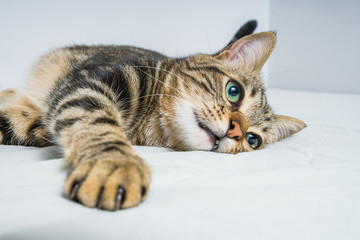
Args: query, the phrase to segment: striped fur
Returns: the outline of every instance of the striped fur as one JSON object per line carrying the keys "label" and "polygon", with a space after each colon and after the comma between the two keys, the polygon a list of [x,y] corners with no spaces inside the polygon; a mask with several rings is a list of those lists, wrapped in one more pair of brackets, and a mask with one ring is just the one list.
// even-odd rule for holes
{"label": "striped fur", "polygon": [[[261,149],[267,144],[288,136],[302,129],[305,125],[297,119],[275,115],[267,103],[264,87],[260,78],[260,70],[275,46],[276,36],[270,32],[245,36],[251,29],[241,34],[241,39],[232,42],[224,49],[215,55],[199,54],[184,58],[174,59],[152,51],[128,46],[74,46],[55,50],[42,58],[34,67],[25,90],[21,91],[8,90],[0,93],[0,139],[2,144],[9,144],[33,146],[43,146],[57,144],[63,147],[66,162],[71,171],[65,184],[65,192],[68,197],[87,206],[110,210],[132,207],[139,203],[147,197],[150,181],[150,170],[146,163],[134,153],[131,145],[143,145],[169,147],[178,150],[200,150],[233,153],[253,150],[247,141],[246,134],[250,132],[259,135],[261,144],[255,149]],[[241,88],[242,99],[235,104],[228,101],[225,91],[226,85],[230,82],[236,82]]]}

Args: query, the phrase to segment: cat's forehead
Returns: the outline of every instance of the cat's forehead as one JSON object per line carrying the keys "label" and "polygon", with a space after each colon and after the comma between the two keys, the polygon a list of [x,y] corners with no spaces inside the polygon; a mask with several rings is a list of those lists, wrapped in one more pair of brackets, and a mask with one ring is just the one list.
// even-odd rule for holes
{"label": "cat's forehead", "polygon": [[225,81],[230,79],[239,81],[243,85],[250,86],[254,89],[260,90],[264,88],[263,84],[258,74],[248,74],[247,72],[243,71],[239,68],[235,68],[211,55],[198,54],[188,58],[186,62],[187,66],[187,69],[196,73],[197,72],[200,74],[206,74],[211,75],[215,78],[214,74],[216,74],[216,80],[221,81]]}

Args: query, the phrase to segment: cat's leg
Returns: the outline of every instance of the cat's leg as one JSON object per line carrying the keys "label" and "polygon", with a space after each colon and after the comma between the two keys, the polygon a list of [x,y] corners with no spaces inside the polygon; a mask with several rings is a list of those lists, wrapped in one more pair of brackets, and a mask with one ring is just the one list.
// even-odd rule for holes
{"label": "cat's leg", "polygon": [[41,147],[51,145],[51,137],[44,123],[41,112],[38,106],[32,101],[30,96],[24,91],[5,90],[5,91],[0,92],[0,144],[11,145],[39,146]]}
{"label": "cat's leg", "polygon": [[95,84],[91,88],[80,87],[74,93],[75,85],[70,86],[73,92],[67,96],[63,94],[54,97],[53,101],[49,101],[49,119],[50,128],[59,143],[64,149],[66,163],[70,168],[70,173],[65,184],[65,193],[68,197],[89,207],[96,207],[108,210],[114,210],[136,206],[147,196],[150,180],[150,170],[146,163],[138,156],[134,152],[122,127],[122,114],[113,100],[111,94],[107,96],[105,87],[89,82],[86,85]]}

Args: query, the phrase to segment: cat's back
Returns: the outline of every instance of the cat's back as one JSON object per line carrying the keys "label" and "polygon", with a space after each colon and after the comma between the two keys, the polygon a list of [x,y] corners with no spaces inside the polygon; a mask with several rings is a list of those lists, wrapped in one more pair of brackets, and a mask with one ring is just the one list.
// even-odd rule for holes
{"label": "cat's back", "polygon": [[166,56],[157,52],[150,50],[142,48],[132,46],[102,45],[95,45],[91,46],[85,45],[73,45],[75,46],[66,47],[61,50],[65,51],[69,51],[75,56],[83,59],[83,63],[89,62],[96,63],[100,65],[115,64],[128,64],[135,63],[141,61],[148,62],[149,64],[163,60],[167,58]]}
{"label": "cat's back", "polygon": [[27,83],[26,89],[32,92],[36,92],[38,100],[44,100],[51,90],[61,78],[75,71],[79,70],[94,71],[100,68],[113,69],[117,67],[132,66],[136,67],[143,66],[150,66],[154,67],[158,62],[167,59],[166,56],[151,50],[130,46],[102,45],[75,45],[56,49],[42,56],[35,64],[30,72]]}

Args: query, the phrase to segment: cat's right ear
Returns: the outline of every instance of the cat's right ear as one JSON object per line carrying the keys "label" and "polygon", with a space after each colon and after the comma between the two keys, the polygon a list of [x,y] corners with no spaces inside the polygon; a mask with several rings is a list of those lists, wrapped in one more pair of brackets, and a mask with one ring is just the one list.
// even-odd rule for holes
{"label": "cat's right ear", "polygon": [[243,37],[226,48],[215,56],[226,64],[235,69],[240,69],[249,73],[259,73],[264,64],[271,54],[275,46],[276,42],[276,37],[275,33],[271,32],[263,32]]}

